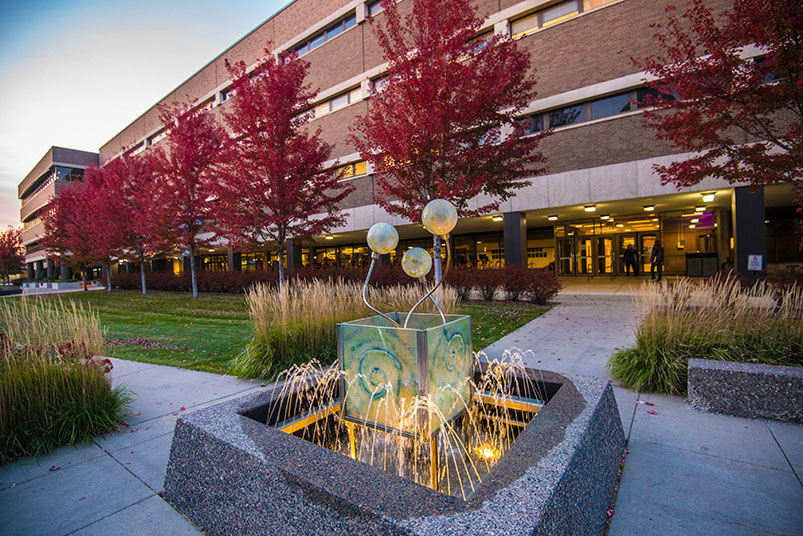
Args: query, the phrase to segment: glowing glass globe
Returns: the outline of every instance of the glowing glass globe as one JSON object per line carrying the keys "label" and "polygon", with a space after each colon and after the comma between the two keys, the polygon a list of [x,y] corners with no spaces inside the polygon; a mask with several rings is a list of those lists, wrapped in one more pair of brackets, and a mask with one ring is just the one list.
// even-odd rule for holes
{"label": "glowing glass globe", "polygon": [[380,222],[373,225],[368,232],[367,237],[367,243],[371,250],[379,254],[385,254],[389,253],[395,249],[399,240],[399,236],[397,230],[390,224],[384,222]]}
{"label": "glowing glass globe", "polygon": [[405,252],[402,259],[402,268],[406,274],[416,279],[423,277],[429,272],[432,266],[432,259],[428,252],[422,248],[418,247],[414,247]]}
{"label": "glowing glass globe", "polygon": [[442,199],[436,199],[429,202],[425,207],[422,213],[422,221],[426,229],[430,232],[436,235],[446,235],[454,229],[458,218],[456,208],[449,201]]}

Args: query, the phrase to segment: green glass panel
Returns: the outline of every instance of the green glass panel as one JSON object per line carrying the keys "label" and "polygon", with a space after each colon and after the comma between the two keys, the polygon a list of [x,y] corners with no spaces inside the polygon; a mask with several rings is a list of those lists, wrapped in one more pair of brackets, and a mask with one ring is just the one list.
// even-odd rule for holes
{"label": "green glass panel", "polygon": [[440,415],[435,412],[430,413],[430,433],[435,433],[443,422],[448,422],[464,411],[471,402],[470,380],[472,364],[470,316],[457,317],[449,322],[450,316],[445,324],[427,329],[429,392],[430,398],[438,409]]}

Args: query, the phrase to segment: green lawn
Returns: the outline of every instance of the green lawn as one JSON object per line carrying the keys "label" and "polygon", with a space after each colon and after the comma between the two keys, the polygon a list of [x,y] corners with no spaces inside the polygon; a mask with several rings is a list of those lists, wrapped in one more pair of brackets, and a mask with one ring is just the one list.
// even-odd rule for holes
{"label": "green lawn", "polygon": [[[100,290],[60,295],[42,295],[43,299],[74,300],[89,303],[98,313],[106,332],[107,352],[114,357],[212,372],[225,372],[229,363],[251,340],[253,333],[242,295],[214,294],[203,294],[195,301],[188,293],[150,292],[146,297],[135,291],[115,291],[109,294]],[[474,302],[459,304],[456,313],[472,315],[472,335],[474,351],[480,350],[508,333],[542,314],[546,308],[523,304]]]}

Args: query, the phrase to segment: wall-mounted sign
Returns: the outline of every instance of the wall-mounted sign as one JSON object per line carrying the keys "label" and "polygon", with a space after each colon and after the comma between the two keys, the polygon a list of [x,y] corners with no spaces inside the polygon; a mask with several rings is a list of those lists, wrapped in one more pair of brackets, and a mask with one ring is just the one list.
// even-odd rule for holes
{"label": "wall-mounted sign", "polygon": [[748,271],[762,271],[763,267],[763,255],[748,255]]}

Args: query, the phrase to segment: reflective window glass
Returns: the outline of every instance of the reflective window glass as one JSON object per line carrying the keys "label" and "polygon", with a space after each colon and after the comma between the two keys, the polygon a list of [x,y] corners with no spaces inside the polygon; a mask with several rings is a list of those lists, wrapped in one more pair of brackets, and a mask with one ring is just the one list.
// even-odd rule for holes
{"label": "reflective window glass", "polygon": [[591,119],[595,119],[614,115],[625,112],[630,110],[630,92],[615,95],[595,100],[591,102]]}
{"label": "reflective window glass", "polygon": [[352,27],[356,24],[356,16],[353,15],[344,20],[344,29],[348,29]]}
{"label": "reflective window glass", "polygon": [[310,42],[310,50],[311,50],[318,47],[319,46],[324,43],[326,37],[324,32],[321,33],[313,37]]}
{"label": "reflective window glass", "polygon": [[585,121],[585,117],[584,106],[581,104],[557,109],[549,112],[549,128],[555,128],[584,121]]}
{"label": "reflective window glass", "polygon": [[332,38],[339,34],[343,31],[343,27],[341,23],[338,23],[338,24],[327,29],[326,36],[327,40]]}
{"label": "reflective window glass", "polygon": [[576,0],[570,0],[570,1],[562,3],[546,9],[541,12],[542,21],[542,25],[546,26],[567,18],[579,12],[577,2]]}

